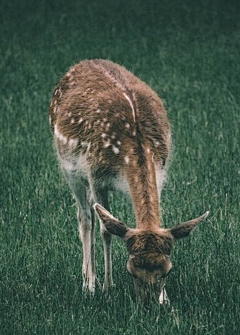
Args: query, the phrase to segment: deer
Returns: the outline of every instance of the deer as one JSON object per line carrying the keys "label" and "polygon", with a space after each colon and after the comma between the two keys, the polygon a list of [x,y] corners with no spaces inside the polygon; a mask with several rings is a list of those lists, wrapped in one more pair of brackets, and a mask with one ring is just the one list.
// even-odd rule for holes
{"label": "deer", "polygon": [[[155,91],[125,68],[106,59],[84,60],[70,68],[57,85],[52,96],[49,112],[49,119],[54,138],[58,161],[69,186],[76,200],[80,238],[82,242],[83,252],[82,274],[83,278],[83,291],[94,294],[96,277],[95,270],[95,225],[96,213],[100,222],[100,234],[103,242],[105,271],[103,289],[107,295],[113,286],[112,265],[112,235],[119,236],[124,242],[128,251],[127,270],[133,279],[136,295],[143,304],[154,296],[160,304],[168,304],[169,300],[165,288],[166,279],[172,268],[170,257],[174,241],[186,237],[208,216],[208,212],[194,219],[175,225],[170,228],[161,228],[160,200],[171,149],[171,130],[164,104]],[[137,225],[133,229],[112,215],[109,210],[109,191],[127,195],[132,203]]]}

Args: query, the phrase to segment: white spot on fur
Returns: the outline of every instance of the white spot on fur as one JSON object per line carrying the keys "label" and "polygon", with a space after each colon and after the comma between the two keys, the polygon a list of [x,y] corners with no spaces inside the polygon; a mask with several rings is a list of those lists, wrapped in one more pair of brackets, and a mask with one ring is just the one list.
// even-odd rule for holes
{"label": "white spot on fur", "polygon": [[119,148],[118,148],[114,146],[113,145],[112,149],[115,154],[118,154],[119,152]]}
{"label": "white spot on fur", "polygon": [[130,125],[131,124],[127,123],[125,124],[125,128],[130,129]]}
{"label": "white spot on fur", "polygon": [[106,133],[102,133],[101,136],[103,138],[107,138],[107,134]]}
{"label": "white spot on fur", "polygon": [[130,161],[129,156],[125,156],[124,159],[125,163],[128,164],[129,164]]}
{"label": "white spot on fur", "polygon": [[75,120],[73,117],[71,120],[71,124],[74,124]]}
{"label": "white spot on fur", "polygon": [[83,122],[83,118],[81,118],[78,120],[78,124],[81,124]]}
{"label": "white spot on fur", "polygon": [[119,146],[121,145],[121,141],[118,140],[117,143],[118,147]]}
{"label": "white spot on fur", "polygon": [[110,145],[111,147],[111,143],[109,139],[103,144],[103,148],[108,148]]}

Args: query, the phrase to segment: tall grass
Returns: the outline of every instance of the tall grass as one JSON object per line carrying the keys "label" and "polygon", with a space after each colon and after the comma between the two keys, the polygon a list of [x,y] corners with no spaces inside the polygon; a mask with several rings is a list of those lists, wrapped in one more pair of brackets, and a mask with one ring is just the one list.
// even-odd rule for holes
{"label": "tall grass", "polygon": [[[1,14],[0,99],[1,186],[0,199],[1,286],[0,334],[206,334],[237,334],[239,330],[239,255],[240,151],[239,146],[240,130],[240,98],[239,94],[240,72],[240,32],[239,3],[235,1],[136,1],[67,1],[3,1],[0,5]],[[114,240],[114,278],[116,286],[109,301],[102,296],[100,284],[103,280],[103,256],[102,245],[97,227],[96,259],[99,282],[95,297],[83,296],[81,272],[82,252],[78,236],[75,204],[57,165],[48,123],[48,106],[54,85],[71,65],[84,58],[107,58],[124,65],[152,86],[164,100],[173,130],[174,148],[166,186],[161,201],[163,223],[167,227],[210,210],[209,219],[189,238],[176,243],[172,256],[175,269],[166,285],[173,306],[168,310],[160,310],[157,305],[146,311],[136,304],[132,283],[125,270],[126,252],[121,241]],[[113,214],[134,226],[134,218],[130,205],[115,195],[111,195],[111,206]]]}

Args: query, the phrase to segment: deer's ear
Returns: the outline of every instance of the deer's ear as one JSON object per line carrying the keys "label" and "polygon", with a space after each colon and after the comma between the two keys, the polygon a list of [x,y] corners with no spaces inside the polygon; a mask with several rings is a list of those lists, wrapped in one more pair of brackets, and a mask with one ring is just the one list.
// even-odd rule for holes
{"label": "deer's ear", "polygon": [[116,235],[122,238],[124,238],[126,234],[129,229],[126,224],[118,220],[109,213],[104,207],[97,203],[95,205],[94,203],[94,208],[97,214],[101,221],[104,225],[109,233]]}
{"label": "deer's ear", "polygon": [[209,212],[206,212],[206,213],[199,217],[186,222],[181,223],[169,229],[171,233],[175,239],[178,239],[186,237],[194,231],[198,224],[208,216]]}

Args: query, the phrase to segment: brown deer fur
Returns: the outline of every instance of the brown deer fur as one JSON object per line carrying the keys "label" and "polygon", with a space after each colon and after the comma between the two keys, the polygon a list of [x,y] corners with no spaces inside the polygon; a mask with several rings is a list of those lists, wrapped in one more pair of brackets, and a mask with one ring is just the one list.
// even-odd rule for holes
{"label": "brown deer fur", "polygon": [[[158,287],[160,295],[160,301],[163,302],[163,294],[164,278],[172,266],[169,258],[174,238],[181,238],[181,231],[186,236],[199,221],[189,222],[172,230],[160,228],[160,214],[159,199],[165,174],[165,167],[169,154],[171,142],[171,134],[166,112],[160,99],[153,90],[123,67],[106,60],[87,60],[81,62],[70,69],[58,84],[54,92],[50,107],[50,124],[54,135],[59,161],[77,201],[80,236],[83,244],[83,288],[93,292],[95,288],[94,231],[94,215],[92,206],[95,202],[95,210],[99,216],[101,223],[101,232],[104,246],[105,272],[104,290],[107,291],[112,284],[111,243],[112,234],[120,236],[125,241],[130,256],[127,267],[129,272],[134,276],[137,292],[142,291],[145,297],[144,285],[150,284]],[[120,191],[130,194],[133,203],[136,219],[136,229],[130,229],[123,223],[114,218],[105,208],[109,209],[107,195],[109,190]]]}

